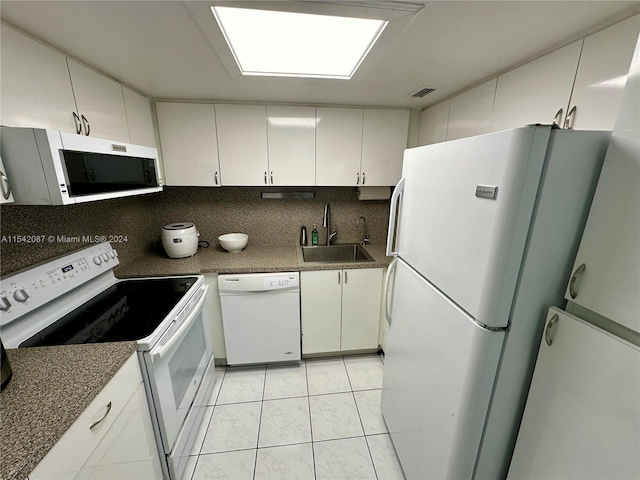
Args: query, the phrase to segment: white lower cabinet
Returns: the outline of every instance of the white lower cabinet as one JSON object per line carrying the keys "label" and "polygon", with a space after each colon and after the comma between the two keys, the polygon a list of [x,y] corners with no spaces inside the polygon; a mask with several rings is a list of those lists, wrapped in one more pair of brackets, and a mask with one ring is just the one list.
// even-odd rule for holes
{"label": "white lower cabinet", "polygon": [[302,353],[308,354],[369,349],[377,348],[379,344],[378,339],[380,315],[380,299],[382,284],[382,268],[373,269],[354,269],[311,271],[301,272],[301,309],[302,331]]}
{"label": "white lower cabinet", "polygon": [[152,428],[149,411],[137,357],[134,353],[65,433],[44,458],[29,475],[30,480],[48,480],[78,478],[129,479],[158,479],[162,477],[159,457]]}

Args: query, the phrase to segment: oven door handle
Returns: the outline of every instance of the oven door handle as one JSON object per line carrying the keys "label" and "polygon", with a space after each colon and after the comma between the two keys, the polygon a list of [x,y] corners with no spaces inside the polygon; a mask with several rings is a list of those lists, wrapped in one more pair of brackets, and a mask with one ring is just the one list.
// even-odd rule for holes
{"label": "oven door handle", "polygon": [[183,321],[182,325],[178,328],[167,342],[156,350],[155,346],[150,353],[153,361],[163,359],[161,358],[171,351],[174,345],[191,326],[195,321],[200,312],[205,301],[209,286],[205,284],[202,288],[202,295],[187,318]]}

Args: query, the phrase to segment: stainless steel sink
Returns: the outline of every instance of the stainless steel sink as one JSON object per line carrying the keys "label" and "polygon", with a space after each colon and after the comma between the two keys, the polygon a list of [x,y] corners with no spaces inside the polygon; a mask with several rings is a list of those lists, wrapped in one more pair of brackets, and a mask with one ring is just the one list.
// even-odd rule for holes
{"label": "stainless steel sink", "polygon": [[330,246],[308,246],[298,247],[298,256],[300,261],[304,263],[340,263],[363,262],[372,262],[374,260],[364,248],[358,244],[339,244]]}

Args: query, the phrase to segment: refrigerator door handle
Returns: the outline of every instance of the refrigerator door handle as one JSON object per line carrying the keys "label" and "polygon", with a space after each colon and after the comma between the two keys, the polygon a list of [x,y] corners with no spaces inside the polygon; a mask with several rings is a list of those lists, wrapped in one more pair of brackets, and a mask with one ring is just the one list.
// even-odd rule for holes
{"label": "refrigerator door handle", "polygon": [[395,269],[398,257],[394,257],[394,258],[388,266],[387,271],[385,278],[383,291],[384,293],[384,314],[390,326],[392,321],[391,315],[389,311],[389,290],[388,292],[389,281],[393,270]]}
{"label": "refrigerator door handle", "polygon": [[406,179],[404,176],[396,186],[391,197],[390,216],[386,252],[386,256],[393,256],[397,255],[397,252],[393,250],[394,243],[396,239],[397,226],[397,222],[399,219],[399,203],[400,197],[404,190]]}

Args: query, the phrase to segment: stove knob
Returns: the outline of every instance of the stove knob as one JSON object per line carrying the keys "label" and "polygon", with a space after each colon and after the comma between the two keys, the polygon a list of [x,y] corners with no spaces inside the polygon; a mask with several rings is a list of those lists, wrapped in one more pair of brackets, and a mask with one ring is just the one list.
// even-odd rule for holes
{"label": "stove knob", "polygon": [[102,261],[101,257],[99,256],[95,256],[93,257],[93,261],[97,266],[101,265]]}
{"label": "stove knob", "polygon": [[110,250],[108,253],[109,257],[113,259],[114,258],[116,257],[116,253],[115,250]]}
{"label": "stove knob", "polygon": [[0,300],[0,309],[1,311],[5,311],[9,309],[11,305],[11,304],[7,298],[5,297],[1,297]]}
{"label": "stove knob", "polygon": [[109,257],[107,253],[102,253],[101,256],[102,260],[106,261],[105,262],[109,261]]}
{"label": "stove knob", "polygon": [[17,301],[22,303],[26,301],[29,297],[29,296],[24,288],[23,288],[16,290],[13,295],[14,299]]}

